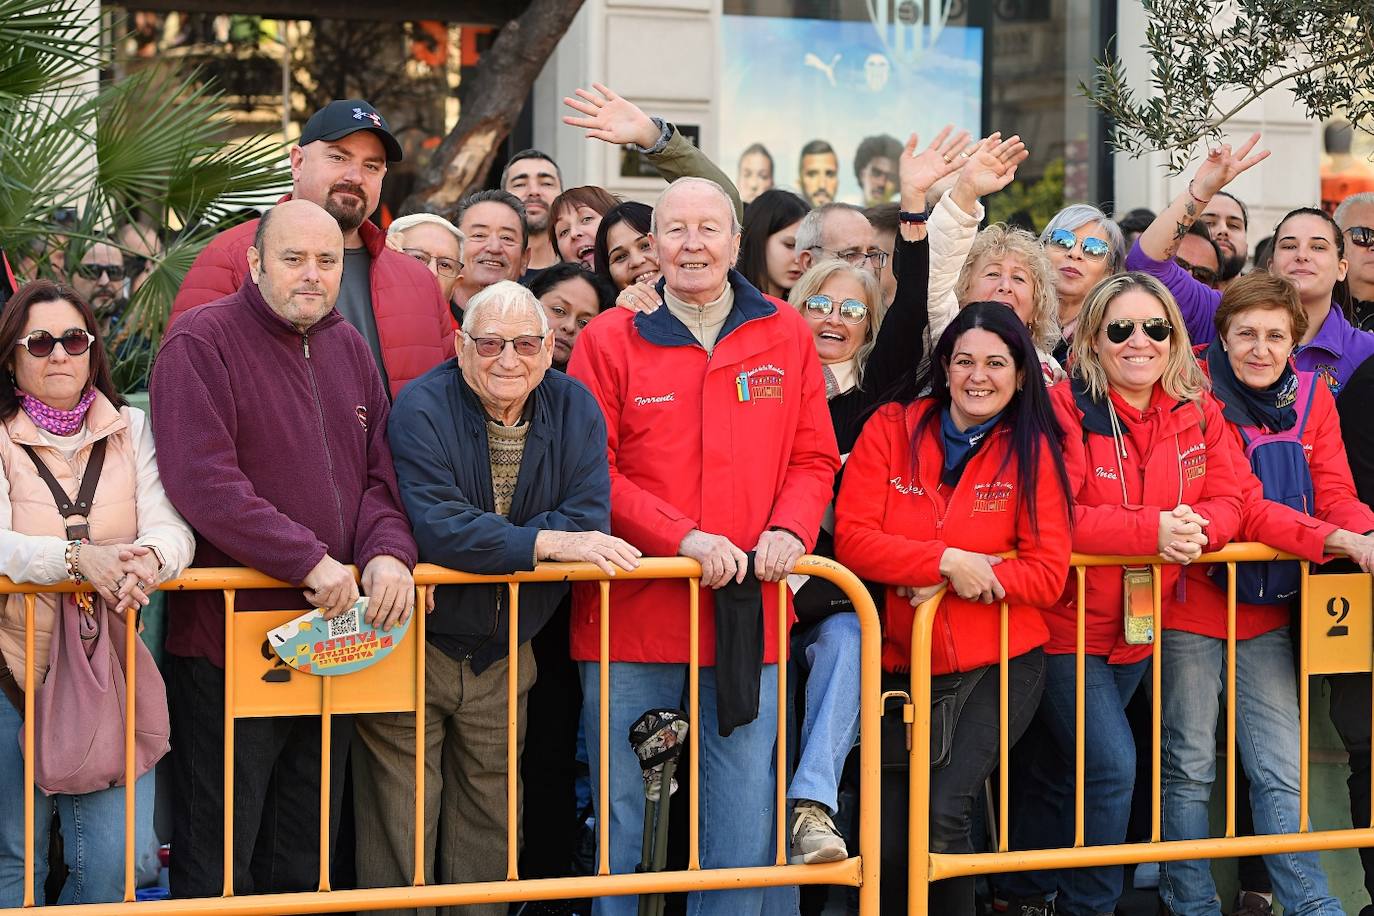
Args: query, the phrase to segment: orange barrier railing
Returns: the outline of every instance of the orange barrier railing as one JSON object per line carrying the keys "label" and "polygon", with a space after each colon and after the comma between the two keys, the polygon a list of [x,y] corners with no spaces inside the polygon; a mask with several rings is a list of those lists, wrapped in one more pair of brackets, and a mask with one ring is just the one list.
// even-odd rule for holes
{"label": "orange barrier railing", "polygon": [[[1235,827],[1235,753],[1227,751],[1224,836],[1204,839],[1161,841],[1161,644],[1169,638],[1161,624],[1161,557],[1129,557],[1074,554],[1071,564],[1077,587],[1075,799],[1073,846],[1055,849],[1009,850],[1008,634],[1009,607],[1001,604],[1000,645],[1000,777],[997,792],[997,851],[965,855],[932,853],[929,847],[929,819],[932,626],[943,592],[918,607],[913,624],[912,640],[910,781],[909,916],[927,916],[929,884],[942,879],[1009,872],[1242,856],[1374,846],[1374,823],[1367,827],[1313,832],[1309,825],[1309,684],[1311,675],[1371,671],[1370,575],[1310,576],[1307,562],[1302,563],[1299,715],[1301,732],[1300,791],[1301,828],[1299,833],[1237,837]],[[1084,846],[1085,696],[1085,588],[1087,568],[1125,565],[1153,567],[1153,619],[1150,841],[1104,846]],[[1236,748],[1236,563],[1295,558],[1262,544],[1233,544],[1193,562],[1227,565],[1227,657],[1225,679],[1225,748]],[[1338,602],[1348,615],[1353,597],[1356,613],[1321,634],[1312,629],[1313,611],[1321,599]]]}
{"label": "orange barrier railing", "polygon": [[[481,576],[424,564],[415,569],[416,608],[424,608],[429,587],[456,584],[505,584],[509,590],[510,658],[507,715],[507,880],[470,884],[424,885],[424,614],[416,612],[409,637],[410,652],[399,649],[370,668],[345,676],[292,678],[290,684],[265,684],[254,658],[267,630],[301,612],[235,612],[236,592],[287,585],[244,569],[191,569],[163,590],[223,590],[225,607],[224,897],[143,902],[133,910],[135,781],[125,784],[125,902],[52,908],[49,912],[117,916],[132,914],[299,914],[398,907],[404,908],[793,885],[828,884],[857,887],[863,916],[878,914],[880,633],[877,612],[868,592],[853,574],[830,559],[808,556],[799,561],[796,573],[823,578],[838,586],[854,604],[861,627],[859,854],[839,863],[787,865],[786,780],[786,665],[789,643],[787,583],[776,584],[778,629],[776,852],[772,866],[701,869],[698,840],[699,784],[699,564],[684,558],[645,558],[635,572],[619,572],[613,580],[680,579],[688,589],[691,639],[688,687],[691,753],[688,773],[689,837],[687,870],[610,875],[609,710],[610,579],[592,564],[542,564],[533,571],[509,576]],[[519,590],[522,583],[600,582],[600,693],[599,852],[596,876],[525,880],[518,875],[517,708]],[[321,717],[320,868],[318,892],[240,896],[233,895],[233,738],[236,718],[306,714]],[[415,865],[411,887],[330,890],[330,738],[332,715],[401,710],[416,714]],[[26,684],[33,684],[35,594],[77,590],[71,583],[49,586],[16,584],[0,578],[0,594],[25,594]],[[34,762],[31,753],[25,759],[25,907],[34,906]],[[126,770],[134,768],[135,691],[126,693]],[[25,747],[33,747],[34,690],[25,694]],[[128,627],[127,681],[134,684],[136,627]]]}

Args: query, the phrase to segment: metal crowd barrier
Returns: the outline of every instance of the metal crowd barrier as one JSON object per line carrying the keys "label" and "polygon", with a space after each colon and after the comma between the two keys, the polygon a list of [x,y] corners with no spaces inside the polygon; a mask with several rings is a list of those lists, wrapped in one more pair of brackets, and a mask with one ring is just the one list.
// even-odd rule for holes
{"label": "metal crowd barrier", "polygon": [[[517,868],[517,682],[519,590],[524,582],[600,582],[600,658],[607,659],[610,641],[610,578],[591,564],[542,564],[533,571],[509,576],[481,576],[424,564],[415,569],[416,609],[409,636],[410,652],[396,651],[367,669],[338,677],[292,677],[286,682],[263,680],[272,663],[258,651],[268,630],[299,615],[300,611],[234,613],[237,590],[290,586],[248,569],[196,568],[162,586],[163,590],[222,590],[225,604],[224,897],[141,902],[135,905],[134,780],[125,782],[125,902],[49,908],[44,912],[107,916],[194,914],[298,914],[795,885],[828,884],[858,887],[862,915],[877,916],[879,861],[879,761],[880,629],[874,602],[857,577],[832,560],[808,555],[799,562],[795,572],[832,581],[853,601],[861,626],[860,823],[859,854],[839,863],[787,865],[786,791],[788,614],[786,582],[776,585],[778,629],[776,852],[772,866],[701,869],[699,853],[699,564],[685,558],[645,558],[634,572],[619,571],[613,580],[684,579],[690,602],[689,720],[690,732],[688,869],[682,871],[610,875],[609,754],[609,666],[600,665],[600,751],[599,852],[596,876],[521,880]],[[509,590],[510,629],[507,731],[507,875],[505,881],[424,886],[424,765],[425,599],[429,586],[474,583],[505,584]],[[319,890],[307,893],[233,896],[233,743],[236,718],[318,714],[321,728],[320,857]],[[415,777],[415,863],[412,886],[331,891],[329,877],[330,732],[332,714],[409,711],[417,715]],[[35,594],[78,591],[71,583],[48,586],[16,584],[0,577],[0,594],[25,594],[26,684],[33,684]],[[25,907],[34,906],[34,760],[25,758]],[[126,772],[134,767],[135,691],[126,693]],[[34,747],[34,690],[25,692],[25,747]],[[134,684],[136,627],[128,627],[126,680]]]}
{"label": "metal crowd barrier", "polygon": [[[944,879],[1009,872],[1232,857],[1374,846],[1374,826],[1312,832],[1309,826],[1309,684],[1312,675],[1369,672],[1373,668],[1370,613],[1371,575],[1363,574],[1310,576],[1309,564],[1302,561],[1299,696],[1301,738],[1300,829],[1298,833],[1236,837],[1235,825],[1236,563],[1296,558],[1259,543],[1236,543],[1199,558],[1194,564],[1224,563],[1228,568],[1227,609],[1225,826],[1224,836],[1193,840],[1161,841],[1161,643],[1168,638],[1161,625],[1161,557],[1129,557],[1074,554],[1070,563],[1077,582],[1076,717],[1074,836],[1072,848],[1009,850],[1008,636],[1009,607],[1001,604],[1000,647],[1000,775],[997,793],[997,851],[973,854],[933,854],[929,848],[929,816],[932,623],[944,593],[938,594],[917,608],[912,633],[911,715],[913,722],[910,763],[908,916],[927,916],[929,883]],[[1084,742],[1085,592],[1087,567],[1147,565],[1153,569],[1152,727],[1151,830],[1149,842],[1101,846],[1084,846]],[[1318,613],[1331,624],[1323,631],[1316,626]]]}

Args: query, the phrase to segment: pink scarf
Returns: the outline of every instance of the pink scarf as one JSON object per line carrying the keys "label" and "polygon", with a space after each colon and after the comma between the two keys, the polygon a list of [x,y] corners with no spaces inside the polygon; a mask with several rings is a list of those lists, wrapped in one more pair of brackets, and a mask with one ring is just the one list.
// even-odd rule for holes
{"label": "pink scarf", "polygon": [[79,430],[86,414],[96,396],[96,389],[90,389],[72,410],[64,410],[52,407],[29,394],[21,392],[21,407],[37,426],[57,436],[70,436]]}

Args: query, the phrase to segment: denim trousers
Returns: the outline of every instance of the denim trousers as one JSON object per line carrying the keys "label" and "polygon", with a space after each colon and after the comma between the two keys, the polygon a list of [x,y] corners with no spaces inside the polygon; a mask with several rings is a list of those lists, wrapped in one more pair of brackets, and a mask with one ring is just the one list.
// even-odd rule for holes
{"label": "denim trousers", "polygon": [[[1124,708],[1149,668],[1149,659],[1129,664],[1109,664],[1105,656],[1085,656],[1085,771],[1084,804],[1085,840],[1086,845],[1118,844],[1125,839],[1135,775],[1136,747]],[[1075,800],[1076,658],[1073,654],[1047,654],[1046,686],[1038,715],[1049,738],[1031,751],[1031,761],[1013,793],[1010,829],[1011,849],[1062,848],[1073,844]],[[1113,911],[1122,892],[1123,868],[1118,866],[1007,874],[1001,886],[1012,897],[1046,897],[1057,892],[1057,911],[1068,916],[1092,916]]]}
{"label": "denim trousers", "polygon": [[[120,786],[81,795],[48,796],[34,788],[34,881],[36,903],[42,906],[49,867],[48,854],[53,812],[59,816],[65,858],[69,874],[56,903],[71,904],[116,902],[123,899],[125,862],[124,838],[125,788]],[[0,908],[18,908],[23,904],[25,852],[24,845],[24,759],[17,737],[24,721],[7,700],[0,696],[0,797],[6,799],[0,814]],[[152,846],[156,770],[150,770],[135,783],[135,849],[145,856]],[[135,874],[143,870],[136,861]]]}
{"label": "denim trousers", "polygon": [[[1226,665],[1226,640],[1170,629],[1161,643],[1162,811],[1162,828],[1164,840],[1193,839],[1209,837],[1208,804],[1216,772],[1218,718]],[[1300,826],[1299,786],[1300,730],[1291,645],[1287,626],[1236,643],[1236,731],[1241,763],[1251,782],[1250,799],[1257,834],[1297,833]],[[1344,911],[1330,893],[1316,853],[1287,853],[1264,857],[1275,893],[1285,912],[1299,916],[1336,916]],[[1221,910],[1209,863],[1203,859],[1161,863],[1160,893],[1175,916],[1215,916]]]}
{"label": "denim trousers", "polygon": [[[758,718],[722,739],[717,729],[715,669],[702,666],[699,684],[700,710],[692,725],[700,730],[700,811],[699,832],[701,864],[703,869],[772,865],[775,844],[777,665],[767,663],[762,669]],[[688,669],[687,664],[610,662],[609,763],[610,868],[613,874],[633,873],[640,862],[645,796],[639,761],[626,740],[631,726],[645,711],[659,707],[687,709]],[[795,909],[795,889],[751,889],[689,894],[686,912],[691,916],[752,916]],[[600,663],[582,661],[583,717],[596,811],[600,812]],[[598,897],[593,912],[599,916],[630,916],[638,911],[636,896]],[[688,774],[685,768],[680,774],[681,791],[687,791]]]}
{"label": "denim trousers", "polygon": [[807,673],[805,692],[805,713],[800,732],[800,754],[787,794],[789,801],[808,800],[822,803],[833,816],[838,811],[838,787],[847,757],[858,736],[860,708],[860,626],[856,613],[835,613],[808,627],[794,643],[799,653],[798,663]]}

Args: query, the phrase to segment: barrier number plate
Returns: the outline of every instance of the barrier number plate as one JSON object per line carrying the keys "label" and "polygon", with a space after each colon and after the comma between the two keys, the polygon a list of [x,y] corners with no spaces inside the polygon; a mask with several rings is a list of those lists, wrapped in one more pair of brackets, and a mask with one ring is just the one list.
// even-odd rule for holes
{"label": "barrier number plate", "polygon": [[1374,577],[1363,573],[1334,575],[1315,575],[1309,577],[1308,624],[1308,669],[1310,674],[1327,674],[1369,672],[1374,669],[1374,626],[1371,622],[1371,605],[1374,601]]}

